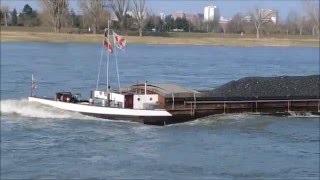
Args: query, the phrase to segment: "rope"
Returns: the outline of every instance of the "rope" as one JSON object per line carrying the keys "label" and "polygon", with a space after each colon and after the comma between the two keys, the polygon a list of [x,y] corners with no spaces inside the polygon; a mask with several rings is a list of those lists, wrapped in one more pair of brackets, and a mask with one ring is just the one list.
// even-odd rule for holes
{"label": "rope", "polygon": [[110,57],[109,53],[110,54],[108,50],[107,57],[107,72],[106,70],[107,76],[107,92],[109,92],[109,62],[110,58],[109,55]]}
{"label": "rope", "polygon": [[120,88],[120,79],[119,72],[118,63],[116,49],[115,47],[114,53],[115,53],[116,67],[118,82],[118,86],[120,94],[121,93]]}
{"label": "rope", "polygon": [[101,68],[103,53],[103,44],[101,50],[100,63],[98,71],[98,74],[96,86],[96,90],[98,90],[99,80],[100,78]]}

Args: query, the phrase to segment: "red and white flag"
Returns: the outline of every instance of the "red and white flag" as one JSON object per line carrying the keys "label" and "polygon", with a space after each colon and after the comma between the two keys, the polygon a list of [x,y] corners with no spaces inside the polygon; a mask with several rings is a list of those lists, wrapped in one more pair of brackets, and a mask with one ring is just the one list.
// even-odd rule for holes
{"label": "red and white flag", "polygon": [[124,50],[124,49],[126,45],[126,39],[124,37],[117,34],[113,31],[114,44],[120,49]]}
{"label": "red and white flag", "polygon": [[32,89],[36,89],[37,87],[36,83],[34,82],[32,82]]}
{"label": "red and white flag", "polygon": [[34,78],[34,77],[32,73],[32,79],[31,77],[32,85],[33,86],[31,86],[33,90],[37,88],[37,85]]}
{"label": "red and white flag", "polygon": [[107,39],[105,39],[103,43],[103,44],[110,53],[114,52],[113,51],[113,46],[109,43]]}

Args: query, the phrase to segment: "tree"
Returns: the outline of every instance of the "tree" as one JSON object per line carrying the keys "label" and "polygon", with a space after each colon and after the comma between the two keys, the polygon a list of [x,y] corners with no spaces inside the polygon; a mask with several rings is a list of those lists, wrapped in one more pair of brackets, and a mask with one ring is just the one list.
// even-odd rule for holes
{"label": "tree", "polygon": [[173,28],[174,20],[171,15],[167,15],[165,18],[165,24],[167,28],[166,27],[167,31],[171,31]]}
{"label": "tree", "polygon": [[17,24],[19,25],[30,26],[34,26],[39,24],[38,15],[37,11],[34,11],[30,5],[26,4],[23,9],[21,13],[19,15],[19,19],[18,17]]}
{"label": "tree", "polygon": [[118,21],[118,24],[120,28],[120,33],[123,34],[124,32],[125,25],[124,24],[126,20],[126,16],[129,6],[129,0],[108,0],[108,6],[111,7],[111,8],[113,12],[116,16]]}
{"label": "tree", "polygon": [[157,31],[159,25],[161,20],[159,16],[156,16],[155,14],[151,16],[151,19],[154,26],[155,31]]}
{"label": "tree", "polygon": [[296,23],[298,15],[297,12],[292,10],[292,11],[289,12],[286,19],[287,33],[287,34],[291,33],[292,34],[296,34],[296,28],[297,30]]}
{"label": "tree", "polygon": [[223,22],[220,23],[220,27],[221,27],[224,34],[226,33],[227,25],[227,23]]}
{"label": "tree", "polygon": [[296,34],[298,31],[300,36],[301,36],[303,32],[303,28],[305,24],[306,17],[301,14],[299,14],[295,11],[291,10],[293,11],[290,11],[287,17],[286,23],[288,30],[287,30],[288,32],[286,33],[289,33],[289,29],[290,30],[292,34]]}
{"label": "tree", "polygon": [[92,28],[93,34],[96,34],[98,29],[99,29],[99,23],[101,15],[103,12],[103,7],[105,3],[105,1],[103,0],[81,0],[80,2],[80,6],[83,11],[84,15],[88,18],[86,19],[91,23],[89,23]]}
{"label": "tree", "polygon": [[26,4],[23,9],[22,12],[24,14],[31,15],[32,14],[32,10],[34,10],[27,4]]}
{"label": "tree", "polygon": [[15,9],[11,12],[12,20],[12,25],[16,26],[18,23],[18,18],[16,9]]}
{"label": "tree", "polygon": [[3,20],[6,27],[7,25],[8,27],[8,19],[9,7],[7,6],[1,6],[0,10],[1,8],[1,25]]}
{"label": "tree", "polygon": [[297,27],[298,25],[299,31],[299,35],[301,36],[303,32],[303,28],[305,21],[305,16],[304,16],[300,14],[297,18],[296,23]]}
{"label": "tree", "polygon": [[71,8],[70,15],[71,21],[71,25],[72,27],[76,27],[79,28],[81,23],[80,20],[80,16],[75,14],[74,10],[72,9]]}
{"label": "tree", "polygon": [[220,14],[219,9],[214,10],[216,11],[214,14],[214,18],[212,24],[213,26],[212,31],[214,32],[219,30],[219,28]]}
{"label": "tree", "polygon": [[242,20],[243,18],[241,14],[239,13],[235,15],[234,15],[232,19],[227,23],[227,27],[226,28],[229,32],[234,33],[239,33],[243,32],[242,23],[243,25],[243,20]]}
{"label": "tree", "polygon": [[320,37],[319,26],[320,26],[319,23],[319,0],[307,0],[303,1],[304,4],[304,8],[308,17],[312,22],[313,23],[312,32],[313,35],[317,34],[318,38]]}
{"label": "tree", "polygon": [[147,12],[146,7],[145,0],[133,0],[133,17],[135,21],[138,28],[140,38],[141,37],[142,37],[143,28],[146,26],[147,20]]}
{"label": "tree", "polygon": [[40,0],[40,4],[46,13],[48,13],[49,16],[51,20],[51,24],[54,28],[55,32],[60,33],[60,32],[62,25],[63,17],[65,17],[68,13],[68,4],[69,6],[68,0]]}
{"label": "tree", "polygon": [[273,13],[273,11],[263,11],[256,7],[254,11],[250,13],[251,19],[254,23],[256,30],[256,38],[259,39],[260,37],[260,32],[262,28],[263,25],[271,21],[271,16]]}
{"label": "tree", "polygon": [[187,20],[185,19],[187,18],[177,18],[174,23],[175,24],[175,28],[179,29],[183,29],[185,32],[188,28],[189,30],[189,24]]}

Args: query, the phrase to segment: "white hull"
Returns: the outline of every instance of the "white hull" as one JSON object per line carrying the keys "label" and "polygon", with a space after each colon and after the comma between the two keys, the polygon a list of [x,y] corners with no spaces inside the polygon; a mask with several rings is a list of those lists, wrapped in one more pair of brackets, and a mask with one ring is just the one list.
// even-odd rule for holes
{"label": "white hull", "polygon": [[29,102],[36,102],[54,107],[65,110],[70,111],[78,112],[80,113],[93,115],[104,116],[102,115],[113,117],[113,116],[136,117],[171,117],[172,115],[168,112],[167,111],[162,109],[160,110],[151,110],[133,109],[117,108],[103,107],[90,105],[82,104],[70,103],[41,98],[34,97],[30,97],[28,98]]}

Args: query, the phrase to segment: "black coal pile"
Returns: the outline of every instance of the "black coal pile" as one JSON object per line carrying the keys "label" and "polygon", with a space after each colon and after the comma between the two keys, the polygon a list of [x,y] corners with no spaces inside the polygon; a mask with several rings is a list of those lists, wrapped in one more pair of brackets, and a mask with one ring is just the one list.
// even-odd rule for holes
{"label": "black coal pile", "polygon": [[232,100],[241,99],[277,99],[282,98],[286,99],[291,98],[319,98],[319,90],[320,84],[319,79],[320,75],[312,75],[310,76],[291,76],[269,77],[247,77],[240,79],[236,81],[231,81],[215,89],[210,92],[210,96],[219,98],[220,99],[234,99]]}

